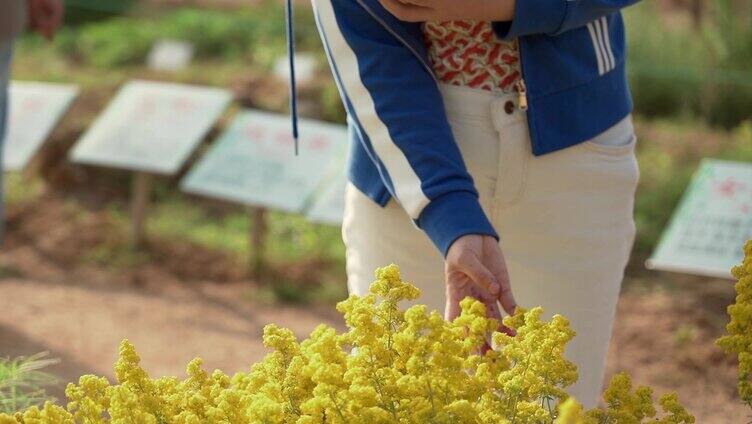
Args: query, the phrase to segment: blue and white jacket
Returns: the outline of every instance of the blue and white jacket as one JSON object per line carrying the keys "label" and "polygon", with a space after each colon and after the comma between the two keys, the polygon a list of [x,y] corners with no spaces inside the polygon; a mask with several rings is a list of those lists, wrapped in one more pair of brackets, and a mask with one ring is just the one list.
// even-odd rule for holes
{"label": "blue and white jacket", "polygon": [[[408,23],[395,18],[376,0],[312,0],[317,23],[332,70],[347,111],[352,138],[348,177],[357,188],[383,207],[394,197],[444,255],[456,238],[468,234],[498,235],[479,204],[478,195],[450,129],[437,83],[428,60],[420,23]],[[565,148],[592,138],[614,125],[630,113],[633,106],[625,75],[625,34],[620,9],[639,0],[517,0],[515,16],[511,22],[494,22],[493,27],[498,37],[505,39],[518,37],[523,78],[519,87],[520,107],[526,106],[533,154],[541,155]]]}

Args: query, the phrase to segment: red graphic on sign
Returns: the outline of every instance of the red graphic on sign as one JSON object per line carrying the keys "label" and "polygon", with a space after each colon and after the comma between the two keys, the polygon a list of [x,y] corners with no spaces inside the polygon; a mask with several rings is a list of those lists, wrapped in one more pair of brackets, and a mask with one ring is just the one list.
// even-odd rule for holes
{"label": "red graphic on sign", "polygon": [[750,206],[749,199],[752,198],[752,192],[748,184],[739,180],[735,177],[729,176],[723,180],[715,181],[711,184],[711,189],[714,194],[727,201],[731,201],[734,206],[739,208],[740,212],[745,215],[752,212],[752,206]]}
{"label": "red graphic on sign", "polygon": [[737,196],[738,193],[745,191],[746,185],[732,177],[728,177],[725,181],[721,181],[716,183],[714,187],[716,193],[723,197],[733,198]]}

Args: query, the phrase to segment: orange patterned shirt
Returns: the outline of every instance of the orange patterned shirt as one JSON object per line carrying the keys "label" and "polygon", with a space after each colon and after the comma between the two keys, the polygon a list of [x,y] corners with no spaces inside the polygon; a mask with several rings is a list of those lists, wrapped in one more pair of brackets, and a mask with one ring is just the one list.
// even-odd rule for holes
{"label": "orange patterned shirt", "polygon": [[497,38],[489,21],[447,21],[445,22],[426,22],[423,27],[424,37],[432,67],[438,79],[442,82],[454,85],[483,89],[496,92],[514,92],[520,78],[519,55],[517,40],[506,41]]}

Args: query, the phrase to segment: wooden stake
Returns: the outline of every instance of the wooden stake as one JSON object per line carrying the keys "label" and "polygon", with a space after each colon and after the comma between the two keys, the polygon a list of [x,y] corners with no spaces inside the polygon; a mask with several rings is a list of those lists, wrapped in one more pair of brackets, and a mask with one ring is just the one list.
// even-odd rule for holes
{"label": "wooden stake", "polygon": [[145,240],[147,215],[151,195],[152,177],[150,174],[143,172],[137,172],[133,175],[131,201],[132,225],[131,241],[134,248],[139,248],[143,246]]}
{"label": "wooden stake", "polygon": [[265,266],[265,242],[267,230],[267,223],[266,219],[267,211],[265,208],[255,207],[251,211],[252,217],[250,237],[250,246],[251,250],[250,265],[250,269],[252,278],[260,278],[263,274]]}

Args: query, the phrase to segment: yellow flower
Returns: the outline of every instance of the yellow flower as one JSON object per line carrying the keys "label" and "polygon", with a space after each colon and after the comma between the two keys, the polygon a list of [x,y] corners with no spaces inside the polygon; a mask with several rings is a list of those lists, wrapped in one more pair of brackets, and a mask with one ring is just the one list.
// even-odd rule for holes
{"label": "yellow flower", "polygon": [[[566,344],[575,336],[567,320],[559,316],[543,322],[541,309],[520,310],[504,323],[517,331],[516,337],[495,333],[499,323],[487,317],[484,304],[473,299],[464,299],[460,316],[450,323],[421,304],[402,311],[400,303],[418,298],[419,290],[401,279],[399,268],[393,265],[378,270],[369,294],[363,297],[353,296],[337,305],[350,329],[342,335],[326,325],[317,326],[306,340],[299,342],[291,331],[271,324],[264,329],[264,344],[272,351],[249,370],[230,377],[220,371],[206,372],[199,357],[188,363],[185,380],[172,377],[152,379],[140,365],[140,359],[133,345],[123,340],[115,367],[116,384],[96,376],[85,376],[67,388],[67,410],[48,403],[41,410],[34,407],[13,416],[0,414],[0,424],[89,424],[102,423],[133,424],[395,424],[553,424],[636,423],[655,414],[649,389],[639,388],[633,393],[627,376],[617,376],[605,396],[610,408],[584,413],[576,401],[567,398],[566,388],[577,379],[576,367],[563,356]],[[693,421],[672,394],[660,400],[666,413],[660,423],[689,423]],[[491,337],[497,349],[481,353],[481,349]],[[745,356],[747,370],[751,361]]]}
{"label": "yellow flower", "polygon": [[652,396],[652,390],[644,386],[639,386],[633,391],[631,378],[625,373],[620,373],[613,377],[604,395],[604,399],[607,405],[606,409],[594,409],[587,412],[585,423],[609,423],[630,424],[648,422],[667,424],[690,424],[695,422],[694,418],[680,405],[676,393],[665,394],[659,402],[663,410],[661,419],[655,419],[657,413]]}
{"label": "yellow flower", "polygon": [[554,424],[588,424],[597,422],[585,415],[582,407],[574,398],[569,398],[561,403],[558,408],[559,410],[559,415]]}
{"label": "yellow flower", "polygon": [[727,335],[720,338],[715,342],[727,353],[736,354],[739,362],[738,391],[743,402],[752,407],[752,239],[744,246],[745,256],[743,263],[732,270],[733,276],[739,281],[735,284],[736,296],[736,302],[727,309],[731,320],[726,327]]}

